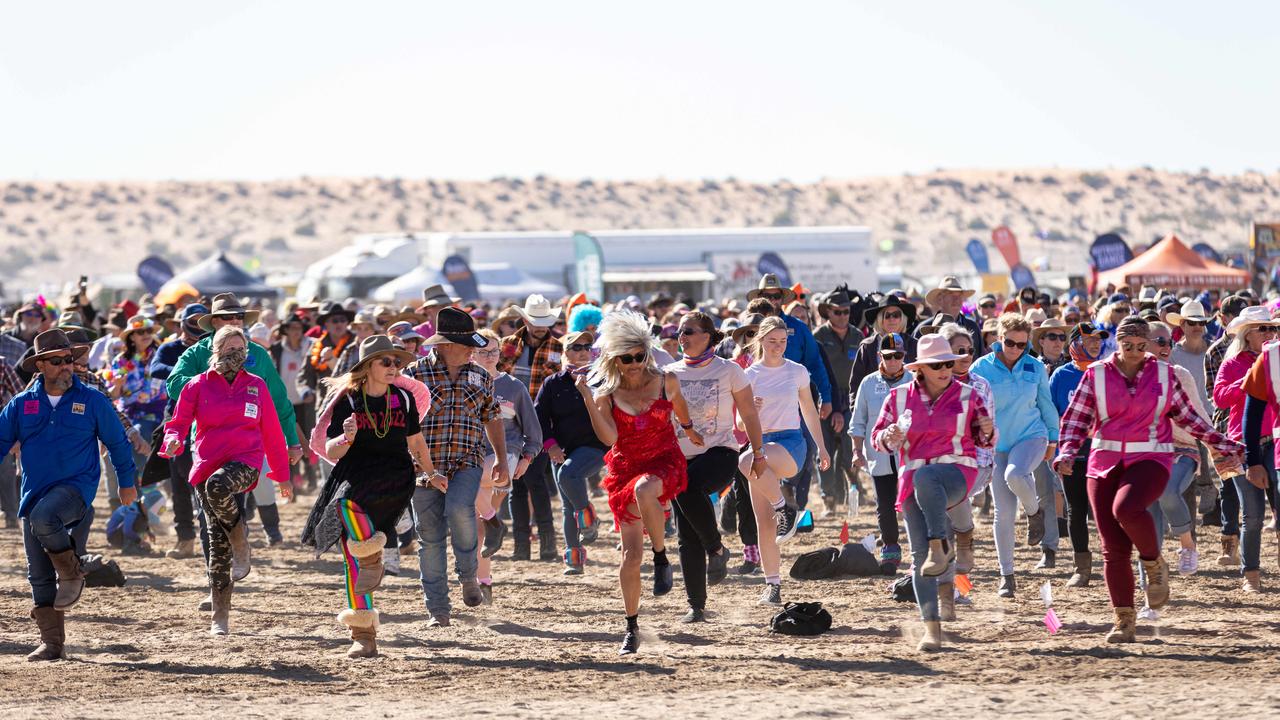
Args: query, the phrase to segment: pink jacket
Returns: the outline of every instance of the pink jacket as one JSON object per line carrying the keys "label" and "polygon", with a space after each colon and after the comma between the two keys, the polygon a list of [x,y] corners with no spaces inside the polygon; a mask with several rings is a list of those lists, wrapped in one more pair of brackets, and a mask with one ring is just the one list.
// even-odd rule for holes
{"label": "pink jacket", "polygon": [[[1235,441],[1241,441],[1243,435],[1242,424],[1246,394],[1242,386],[1246,376],[1259,355],[1248,350],[1244,350],[1221,364],[1212,392],[1212,399],[1216,407],[1228,409],[1229,413],[1226,435]],[[1274,428],[1275,419],[1271,404],[1268,404],[1263,419],[1263,428]]]}
{"label": "pink jacket", "polygon": [[242,370],[231,384],[211,369],[198,376],[185,386],[179,398],[173,417],[165,426],[165,441],[186,439],[192,424],[196,424],[195,440],[192,445],[193,466],[189,478],[191,485],[198,485],[228,462],[240,462],[260,470],[265,455],[269,463],[271,480],[280,483],[290,479],[290,466],[286,443],[266,382]]}
{"label": "pink jacket", "polygon": [[[319,416],[309,439],[309,446],[312,451],[330,465],[336,464],[327,455],[326,451],[328,427],[331,421],[336,398],[345,397],[346,392],[334,392],[329,395],[320,411]],[[393,385],[409,392],[413,397],[421,419],[425,417],[431,406],[431,398],[429,389],[421,381],[402,375],[396,377]]]}

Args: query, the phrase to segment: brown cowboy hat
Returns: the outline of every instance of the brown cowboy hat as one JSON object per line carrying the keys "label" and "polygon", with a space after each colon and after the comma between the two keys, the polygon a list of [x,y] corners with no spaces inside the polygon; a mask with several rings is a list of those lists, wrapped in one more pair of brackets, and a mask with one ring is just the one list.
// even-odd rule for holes
{"label": "brown cowboy hat", "polygon": [[388,335],[373,335],[361,342],[358,349],[358,360],[351,370],[354,372],[363,367],[369,362],[382,355],[391,355],[399,358],[406,365],[416,360],[416,356],[400,347],[399,349]]}
{"label": "brown cowboy hat", "polygon": [[772,273],[767,273],[762,276],[756,289],[752,290],[747,293],[747,299],[752,300],[757,298],[767,291],[779,291],[782,295],[782,301],[784,304],[794,300],[796,296],[794,291],[790,288],[781,285],[777,276]]}
{"label": "brown cowboy hat", "polygon": [[938,309],[937,301],[942,294],[947,293],[961,293],[966,298],[972,296],[975,291],[964,287],[955,276],[947,275],[942,278],[938,286],[927,293],[924,300],[926,305],[935,310]]}
{"label": "brown cowboy hat", "polygon": [[74,359],[81,357],[89,351],[89,345],[73,344],[67,334],[62,330],[54,328],[37,335],[34,342],[35,353],[23,360],[20,367],[25,372],[33,374],[36,370],[35,363],[58,353],[69,351]]}
{"label": "brown cowboy hat", "polygon": [[211,310],[208,314],[201,316],[198,322],[199,327],[206,331],[213,331],[211,323],[213,318],[237,315],[243,315],[243,321],[246,328],[257,322],[260,314],[257,310],[248,310],[243,306],[233,293],[223,293],[215,296],[212,301]]}

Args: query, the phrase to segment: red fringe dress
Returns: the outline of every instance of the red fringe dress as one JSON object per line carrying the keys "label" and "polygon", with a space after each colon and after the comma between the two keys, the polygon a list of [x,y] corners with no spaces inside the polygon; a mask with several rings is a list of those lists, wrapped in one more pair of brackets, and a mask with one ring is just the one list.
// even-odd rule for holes
{"label": "red fringe dress", "polygon": [[612,414],[618,432],[617,441],[604,457],[607,472],[602,484],[608,493],[608,501],[617,525],[639,519],[626,510],[635,500],[635,484],[637,479],[645,475],[653,475],[662,479],[661,503],[666,504],[687,488],[687,463],[680,449],[671,420],[673,405],[664,395],[653,402],[645,412],[633,416],[620,409],[616,403],[612,404]]}

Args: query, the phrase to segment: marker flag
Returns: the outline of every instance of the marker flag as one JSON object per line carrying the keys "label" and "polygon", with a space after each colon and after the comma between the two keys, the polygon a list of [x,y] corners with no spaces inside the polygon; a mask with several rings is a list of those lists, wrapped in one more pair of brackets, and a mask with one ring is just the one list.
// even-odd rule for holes
{"label": "marker flag", "polygon": [[1062,624],[1055,612],[1052,608],[1049,608],[1044,618],[1044,623],[1050,635],[1053,635],[1062,629]]}
{"label": "marker flag", "polygon": [[972,584],[967,575],[965,574],[956,574],[954,582],[954,586],[961,596],[968,596],[968,595],[972,589]]}
{"label": "marker flag", "polygon": [[846,521],[842,527],[839,538],[841,545],[849,544],[850,536],[849,525]]}

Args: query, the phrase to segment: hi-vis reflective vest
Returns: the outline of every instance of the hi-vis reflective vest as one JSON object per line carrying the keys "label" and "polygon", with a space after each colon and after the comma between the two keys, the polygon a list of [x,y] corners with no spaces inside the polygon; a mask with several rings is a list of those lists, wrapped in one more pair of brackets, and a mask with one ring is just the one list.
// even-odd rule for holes
{"label": "hi-vis reflective vest", "polygon": [[1087,473],[1093,477],[1103,477],[1120,464],[1131,465],[1144,460],[1155,460],[1169,469],[1172,465],[1174,448],[1171,423],[1167,417],[1176,381],[1171,365],[1151,358],[1141,372],[1139,384],[1131,391],[1125,377],[1112,362],[1095,363],[1088,368],[1082,382],[1092,382],[1096,402],[1095,425]]}
{"label": "hi-vis reflective vest", "polygon": [[958,466],[966,480],[966,499],[977,475],[976,447],[969,429],[972,425],[976,394],[972,386],[956,381],[929,407],[923,398],[917,381],[898,386],[890,390],[892,397],[888,401],[894,404],[895,418],[901,418],[906,410],[911,410],[911,421],[906,440],[898,452],[900,478],[899,482],[898,507],[914,491],[913,476],[916,471],[928,464],[952,464]]}

